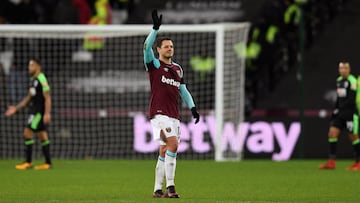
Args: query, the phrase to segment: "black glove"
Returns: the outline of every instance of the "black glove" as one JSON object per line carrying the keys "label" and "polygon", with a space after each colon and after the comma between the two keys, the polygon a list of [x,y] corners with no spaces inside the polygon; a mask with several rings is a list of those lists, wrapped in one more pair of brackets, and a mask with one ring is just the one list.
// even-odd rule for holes
{"label": "black glove", "polygon": [[158,16],[157,10],[155,8],[152,12],[153,28],[153,29],[158,30],[161,24],[162,20],[162,15]]}
{"label": "black glove", "polygon": [[192,107],[191,110],[193,117],[194,118],[196,119],[195,122],[196,125],[199,121],[200,116],[198,112],[197,111],[196,107]]}

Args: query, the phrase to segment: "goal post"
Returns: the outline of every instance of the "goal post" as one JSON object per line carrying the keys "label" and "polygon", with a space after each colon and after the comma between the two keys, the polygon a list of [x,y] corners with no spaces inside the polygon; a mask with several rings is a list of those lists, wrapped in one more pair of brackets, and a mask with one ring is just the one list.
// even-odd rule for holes
{"label": "goal post", "polygon": [[[245,54],[240,53],[245,53],[247,38],[250,24],[244,23],[235,25],[225,24],[217,29],[216,42],[216,64],[215,107],[216,129],[215,161],[237,161],[242,159],[243,151],[243,145],[239,144],[241,143],[240,124],[244,121],[245,95]],[[229,122],[234,126],[234,130],[233,134],[235,139],[230,139],[229,142],[225,141],[224,137],[228,136],[224,130],[224,125]],[[231,142],[237,142],[239,147],[230,148],[226,148]]]}
{"label": "goal post", "polygon": [[[105,159],[110,158],[133,159],[156,157],[158,144],[151,139],[151,126],[147,117],[150,88],[147,74],[144,67],[142,50],[144,41],[151,29],[151,25],[118,25],[98,26],[76,25],[3,25],[0,28],[0,63],[5,73],[6,85],[0,88],[7,90],[1,92],[0,98],[6,98],[7,104],[19,102],[25,94],[28,81],[27,75],[27,61],[34,56],[40,59],[50,84],[53,103],[53,120],[49,128],[49,134],[52,144],[52,153],[55,158],[94,158]],[[158,35],[170,37],[174,41],[175,51],[174,60],[184,68],[185,81],[197,105],[201,115],[201,121],[195,126],[191,117],[191,113],[184,104],[180,105],[182,140],[178,148],[183,159],[214,159],[218,161],[241,159],[242,149],[240,142],[240,124],[244,119],[244,86],[245,64],[243,56],[239,52],[244,52],[249,27],[249,23],[230,23],[228,24],[179,25],[162,25]],[[0,145],[0,158],[21,158],[23,150],[22,130],[26,126],[27,112],[23,111],[11,118],[0,117],[1,126]],[[35,147],[34,157],[41,157],[41,150]]]}

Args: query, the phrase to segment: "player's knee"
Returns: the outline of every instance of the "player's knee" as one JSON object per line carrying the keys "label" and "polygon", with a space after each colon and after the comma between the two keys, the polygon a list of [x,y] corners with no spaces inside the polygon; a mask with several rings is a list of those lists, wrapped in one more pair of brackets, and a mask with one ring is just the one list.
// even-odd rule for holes
{"label": "player's knee", "polygon": [[338,138],[339,134],[340,134],[340,130],[338,128],[332,127],[331,127],[328,134],[328,138]]}
{"label": "player's knee", "polygon": [[23,134],[25,139],[32,139],[33,137],[33,133],[31,129],[25,128],[24,133],[25,134]]}
{"label": "player's knee", "polygon": [[357,134],[349,134],[349,137],[351,141],[354,141],[360,138],[359,137]]}
{"label": "player's knee", "polygon": [[178,147],[177,143],[176,145],[174,145],[168,148],[169,151],[173,152],[177,152]]}
{"label": "player's knee", "polygon": [[328,137],[329,138],[337,138],[338,136],[334,133],[329,132]]}
{"label": "player's knee", "polygon": [[48,139],[48,135],[46,131],[41,131],[37,133],[38,137],[41,141],[47,141]]}
{"label": "player's knee", "polygon": [[173,137],[168,137],[167,140],[167,150],[170,150],[172,152],[177,152],[178,146],[178,141],[176,136],[171,136]]}
{"label": "player's knee", "polygon": [[161,145],[159,151],[160,156],[165,157],[166,149],[167,151],[166,145]]}

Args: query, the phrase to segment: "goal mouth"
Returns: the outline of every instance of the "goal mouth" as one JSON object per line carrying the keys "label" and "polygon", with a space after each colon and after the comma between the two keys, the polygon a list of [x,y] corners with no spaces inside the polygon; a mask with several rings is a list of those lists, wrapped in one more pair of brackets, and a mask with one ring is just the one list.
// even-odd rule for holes
{"label": "goal mouth", "polygon": [[[20,101],[25,94],[28,82],[27,65],[29,58],[35,56],[40,59],[51,88],[53,119],[48,131],[53,144],[52,149],[54,158],[93,158],[106,159],[110,158],[133,159],[151,158],[156,156],[158,143],[154,142],[148,124],[147,112],[149,101],[150,90],[148,77],[143,64],[143,44],[147,35],[151,30],[151,25],[118,25],[100,26],[78,25],[2,25],[0,29],[0,42],[3,46],[0,51],[0,61],[6,75],[6,92],[1,95],[6,104],[14,104]],[[240,122],[244,120],[244,81],[245,69],[244,56],[239,53],[245,52],[249,23],[230,23],[224,24],[189,25],[163,25],[158,35],[173,38],[175,50],[174,61],[182,66],[186,83],[200,112],[203,129],[194,124],[189,110],[181,103],[181,128],[182,132],[181,157],[187,159],[241,160],[242,149],[232,147],[231,143],[222,143],[224,125],[232,125],[236,133]],[[0,152],[3,158],[22,158],[22,140],[13,135],[20,134],[26,123],[27,113],[22,112],[11,118],[0,118],[4,128],[3,142]],[[34,150],[34,158],[41,157],[41,150]],[[139,146],[148,147],[147,151],[137,149]],[[200,134],[201,140],[196,138]]]}

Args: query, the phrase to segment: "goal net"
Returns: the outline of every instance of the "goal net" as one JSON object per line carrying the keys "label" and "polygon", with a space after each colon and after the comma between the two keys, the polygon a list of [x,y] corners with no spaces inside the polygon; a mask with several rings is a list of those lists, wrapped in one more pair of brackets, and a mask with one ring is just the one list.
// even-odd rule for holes
{"label": "goal net", "polygon": [[[34,56],[40,60],[51,87],[52,105],[52,122],[48,129],[51,143],[51,152],[54,158],[79,159],[91,158],[102,159],[143,159],[156,157],[158,152],[158,143],[152,140],[151,127],[147,114],[150,90],[148,76],[143,65],[143,43],[151,29],[151,25],[71,26],[27,26],[5,25],[0,27],[0,66],[2,70],[0,92],[2,115],[8,104],[16,104],[26,95],[29,78],[27,71],[28,60]],[[200,122],[195,126],[190,112],[181,101],[181,142],[179,146],[179,157],[186,159],[214,159],[218,160],[241,159],[242,147],[240,140],[241,132],[239,127],[244,115],[244,60],[239,52],[243,51],[246,40],[249,25],[245,23],[235,24],[188,25],[163,25],[158,35],[172,38],[175,48],[175,55],[173,60],[183,66],[185,82],[195,101],[201,116]],[[1,115],[0,158],[23,158],[23,131],[28,116],[26,110],[8,118]],[[42,157],[39,142],[35,141],[34,154],[35,158]]]}

